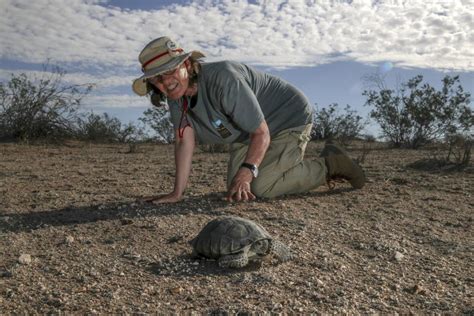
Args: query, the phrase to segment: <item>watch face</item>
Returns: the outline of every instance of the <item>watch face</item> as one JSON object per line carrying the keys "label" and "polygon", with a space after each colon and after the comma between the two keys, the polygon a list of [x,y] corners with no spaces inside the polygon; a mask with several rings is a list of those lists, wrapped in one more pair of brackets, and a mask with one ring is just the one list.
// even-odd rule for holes
{"label": "watch face", "polygon": [[255,167],[252,171],[254,177],[255,179],[258,175],[258,169],[255,165]]}
{"label": "watch face", "polygon": [[246,168],[250,169],[252,173],[254,178],[256,178],[258,175],[258,169],[256,165],[243,162],[241,166]]}

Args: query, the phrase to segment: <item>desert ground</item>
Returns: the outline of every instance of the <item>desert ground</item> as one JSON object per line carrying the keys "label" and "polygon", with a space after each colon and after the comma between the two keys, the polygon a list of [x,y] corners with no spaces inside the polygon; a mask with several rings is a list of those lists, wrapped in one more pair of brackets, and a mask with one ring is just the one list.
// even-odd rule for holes
{"label": "desert ground", "polygon": [[[473,297],[474,273],[473,257],[474,173],[471,165],[462,170],[433,163],[431,158],[443,155],[435,149],[414,150],[389,148],[374,143],[362,163],[369,181],[362,190],[351,190],[348,184],[337,184],[333,191],[324,186],[306,194],[231,204],[224,201],[227,154],[197,151],[185,200],[177,204],[152,205],[138,202],[136,198],[171,191],[174,179],[173,146],[145,144],[132,149],[127,145],[96,145],[84,143],[69,143],[61,145],[24,145],[6,143],[0,145],[0,314],[116,314],[187,313],[220,315],[260,313],[369,314],[474,314]],[[288,245],[294,254],[293,261],[281,263],[269,256],[238,270],[219,268],[215,261],[192,257],[190,242],[208,221],[224,215],[236,215],[259,222],[275,238]],[[323,143],[311,143],[307,151],[307,158],[317,157]],[[347,149],[354,158],[362,156],[362,144],[352,144]]]}

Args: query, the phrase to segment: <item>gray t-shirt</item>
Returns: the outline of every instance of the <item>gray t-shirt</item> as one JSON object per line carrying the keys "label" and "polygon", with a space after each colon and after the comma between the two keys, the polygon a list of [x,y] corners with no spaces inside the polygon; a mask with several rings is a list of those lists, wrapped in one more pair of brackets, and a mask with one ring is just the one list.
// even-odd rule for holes
{"label": "gray t-shirt", "polygon": [[198,88],[197,101],[193,107],[188,106],[188,111],[183,116],[183,101],[169,101],[172,122],[175,128],[184,127],[187,123],[191,125],[199,142],[204,143],[231,143],[236,142],[249,143],[249,133],[253,133],[265,118],[270,131],[270,135],[274,135],[283,130],[303,126],[312,122],[312,106],[302,92],[282,79],[254,69],[244,64],[228,61],[210,63],[203,63],[201,70],[198,75]]}

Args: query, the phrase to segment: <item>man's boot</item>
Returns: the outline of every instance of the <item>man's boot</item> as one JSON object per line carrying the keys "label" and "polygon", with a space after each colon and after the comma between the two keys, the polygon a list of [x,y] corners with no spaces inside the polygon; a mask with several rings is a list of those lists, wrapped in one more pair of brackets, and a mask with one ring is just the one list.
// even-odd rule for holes
{"label": "man's boot", "polygon": [[344,149],[333,141],[327,141],[323,150],[320,155],[320,157],[324,157],[328,171],[327,179],[329,184],[333,180],[338,180],[343,179],[349,181],[353,188],[358,189],[362,188],[366,181],[364,173],[361,167],[347,155]]}

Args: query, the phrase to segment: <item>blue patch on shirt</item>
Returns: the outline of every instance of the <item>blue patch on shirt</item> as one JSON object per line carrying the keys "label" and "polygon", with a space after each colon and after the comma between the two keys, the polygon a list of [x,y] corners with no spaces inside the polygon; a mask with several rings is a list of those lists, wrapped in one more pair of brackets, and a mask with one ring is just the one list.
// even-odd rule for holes
{"label": "blue patch on shirt", "polygon": [[226,138],[232,135],[232,133],[223,125],[221,120],[219,119],[212,121],[212,124],[222,138]]}

